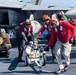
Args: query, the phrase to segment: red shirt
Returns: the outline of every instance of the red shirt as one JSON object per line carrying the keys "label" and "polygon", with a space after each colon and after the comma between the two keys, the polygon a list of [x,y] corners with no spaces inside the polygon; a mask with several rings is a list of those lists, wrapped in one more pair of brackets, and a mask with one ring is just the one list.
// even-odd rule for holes
{"label": "red shirt", "polygon": [[30,35],[28,34],[32,32],[32,25],[29,25],[27,28],[26,26],[23,21],[21,24],[20,22],[20,27],[21,25],[22,29],[26,36]]}
{"label": "red shirt", "polygon": [[40,31],[39,30],[38,36],[39,36],[43,33],[45,29],[47,30],[50,35],[51,31],[52,25],[51,27],[50,23],[46,24],[44,21],[44,23]]}
{"label": "red shirt", "polygon": [[69,23],[65,21],[59,21],[59,26],[58,26],[54,28],[54,26],[51,31],[51,35],[50,40],[48,44],[48,47],[50,47],[53,43],[56,36],[62,43],[65,43],[69,41],[72,36],[73,38],[76,34],[76,28]]}

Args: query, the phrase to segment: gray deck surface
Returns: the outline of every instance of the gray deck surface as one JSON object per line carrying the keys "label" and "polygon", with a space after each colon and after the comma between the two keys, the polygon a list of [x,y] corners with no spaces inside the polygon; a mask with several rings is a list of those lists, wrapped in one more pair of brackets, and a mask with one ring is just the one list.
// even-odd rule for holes
{"label": "gray deck surface", "polygon": [[[46,62],[46,66],[44,66],[42,67],[42,71],[40,74],[39,69],[36,65],[30,65],[26,67],[24,66],[24,62],[19,62],[18,64],[18,57],[17,59],[18,53],[18,52],[17,48],[13,48],[9,50],[10,54],[10,56],[8,58],[4,57],[5,58],[0,58],[0,75],[56,75],[54,73],[57,69],[58,71],[58,67],[57,63],[54,63],[52,62],[51,51],[47,52],[46,55],[46,60],[47,58]],[[76,47],[74,46],[72,47],[71,58],[71,66],[69,70],[63,73],[59,74],[60,75],[76,75]],[[23,61],[24,59],[24,54],[23,56]],[[64,63],[64,58],[63,61]]]}

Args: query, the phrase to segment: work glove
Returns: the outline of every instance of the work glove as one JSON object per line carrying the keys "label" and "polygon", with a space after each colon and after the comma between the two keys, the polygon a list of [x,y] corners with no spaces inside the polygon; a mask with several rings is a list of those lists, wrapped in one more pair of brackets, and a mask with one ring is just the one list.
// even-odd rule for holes
{"label": "work glove", "polygon": [[73,39],[72,37],[69,41],[70,45],[71,44],[73,43]]}
{"label": "work glove", "polygon": [[49,47],[47,45],[44,49],[44,51],[49,51]]}

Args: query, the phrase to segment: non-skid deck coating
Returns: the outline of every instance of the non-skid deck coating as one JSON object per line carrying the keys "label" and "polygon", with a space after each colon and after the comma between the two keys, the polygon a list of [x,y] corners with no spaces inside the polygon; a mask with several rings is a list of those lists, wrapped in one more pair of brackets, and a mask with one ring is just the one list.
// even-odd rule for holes
{"label": "non-skid deck coating", "polygon": [[[24,66],[24,62],[22,62],[18,63],[18,57],[17,59],[18,53],[18,52],[17,48],[12,48],[11,50],[10,48],[10,52],[9,50],[10,54],[9,58],[5,58],[4,56],[4,58],[0,58],[0,75],[57,75],[53,73],[57,70],[58,70],[58,65],[59,64],[55,63],[52,62],[51,51],[47,52],[46,55],[46,60],[47,58],[46,62],[46,66],[44,66],[42,67],[42,71],[40,74],[39,69],[36,65],[30,65],[26,67]],[[76,75],[76,47],[74,46],[72,47],[71,58],[71,65],[69,70],[63,73],[59,74],[60,75]],[[23,56],[23,61],[24,59],[24,54]],[[63,61],[64,63],[64,58]]]}

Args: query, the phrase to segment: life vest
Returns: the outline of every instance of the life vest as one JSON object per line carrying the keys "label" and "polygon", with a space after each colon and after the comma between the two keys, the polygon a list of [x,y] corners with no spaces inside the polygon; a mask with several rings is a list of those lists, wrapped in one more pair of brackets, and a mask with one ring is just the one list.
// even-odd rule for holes
{"label": "life vest", "polygon": [[51,27],[50,23],[46,24],[45,22],[43,26],[44,26],[44,27],[48,32],[49,34],[51,31],[52,25]]}
{"label": "life vest", "polygon": [[[32,25],[31,25],[27,27],[23,24],[21,26],[22,30],[25,34],[27,37],[29,33],[32,33]],[[29,32],[28,33],[28,31],[29,31]]]}

